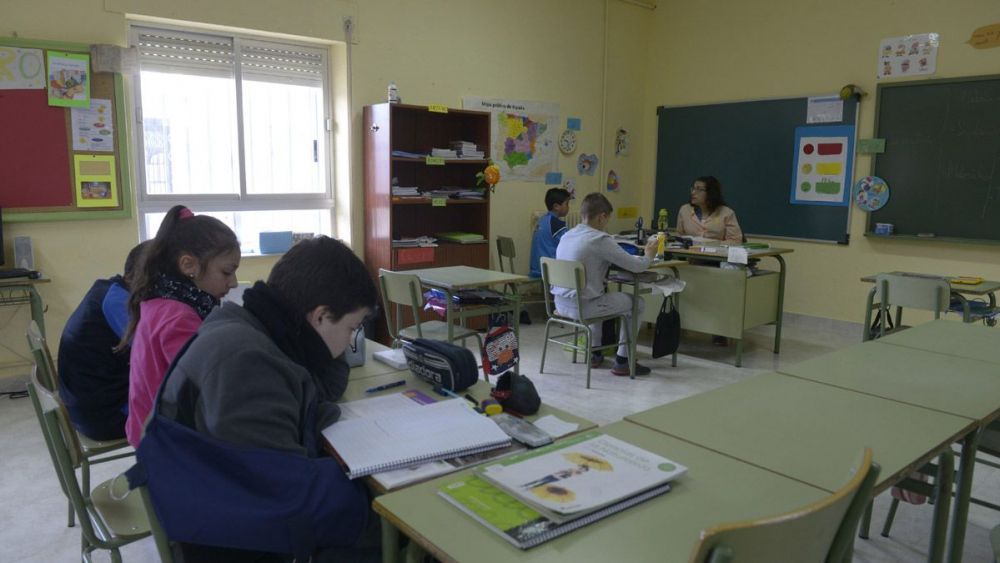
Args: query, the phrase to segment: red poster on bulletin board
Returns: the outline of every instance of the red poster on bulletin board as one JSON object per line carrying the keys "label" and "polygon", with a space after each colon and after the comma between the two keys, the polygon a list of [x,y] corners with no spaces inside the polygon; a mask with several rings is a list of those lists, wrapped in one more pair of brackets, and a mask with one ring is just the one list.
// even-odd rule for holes
{"label": "red poster on bulletin board", "polygon": [[72,181],[67,140],[66,109],[47,105],[46,89],[34,90],[0,90],[0,122],[3,132],[0,136],[0,207],[4,208],[72,206]]}

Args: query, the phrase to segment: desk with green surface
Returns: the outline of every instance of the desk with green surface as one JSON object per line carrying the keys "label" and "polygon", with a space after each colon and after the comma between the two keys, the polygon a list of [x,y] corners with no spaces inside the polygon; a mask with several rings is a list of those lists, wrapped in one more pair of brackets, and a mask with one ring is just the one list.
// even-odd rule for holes
{"label": "desk with green surface", "polygon": [[[673,562],[688,560],[701,530],[721,522],[740,521],[783,513],[819,500],[829,494],[825,491],[658,432],[624,421],[601,428],[604,432],[687,466],[689,471],[668,493],[528,550],[518,549],[435,494],[441,485],[471,471],[466,470],[379,497],[373,503],[376,512],[436,558],[443,562],[505,563],[510,561],[541,562],[561,561],[570,562],[593,561]],[[842,483],[847,481],[847,469],[852,457],[840,462]],[[395,554],[383,550],[383,561],[394,561]]]}
{"label": "desk with green surface", "polygon": [[[953,296],[959,299],[963,307],[963,322],[970,322],[975,320],[967,296],[980,297],[987,297],[989,310],[995,309],[997,305],[996,292],[1000,290],[1000,282],[984,280],[977,284],[956,283],[955,278],[950,278],[946,276],[937,276],[896,271],[886,273],[893,275],[922,277],[926,278],[947,280]],[[873,287],[868,294],[869,307],[874,308],[874,300],[877,288]],[[868,275],[861,278],[861,282],[874,283],[877,275]],[[899,323],[898,317],[899,313],[897,309],[897,326]]]}
{"label": "desk with green surface", "polygon": [[[760,325],[775,324],[773,351],[777,355],[780,349],[786,265],[783,255],[794,251],[786,248],[768,248],[764,249],[748,249],[749,259],[773,258],[778,264],[778,272],[761,270],[757,275],[748,278],[744,269],[733,270],[691,265],[681,268],[680,278],[686,282],[679,307],[682,329],[728,337],[736,341],[736,366],[741,367],[745,331]],[[688,249],[667,249],[667,254],[675,257],[717,262],[727,261],[727,247],[717,247],[717,251],[712,252],[693,247]],[[651,299],[644,310],[643,321],[654,322],[661,303],[659,299]]]}
{"label": "desk with green surface", "polygon": [[[937,456],[950,453],[950,445],[965,436],[977,426],[975,420],[778,373],[766,373],[717,389],[626,417],[629,421],[831,492],[843,483],[841,468],[845,459],[852,459],[863,447],[871,447],[881,471],[874,493],[881,492]],[[929,561],[939,561],[943,555],[948,503],[940,502],[935,505],[935,524],[932,536]]]}
{"label": "desk with green surface", "polygon": [[447,307],[446,320],[449,328],[448,339],[452,338],[455,319],[461,322],[467,317],[484,315],[492,312],[509,311],[513,313],[513,326],[515,333],[519,333],[520,298],[517,292],[518,284],[531,281],[529,277],[517,274],[501,272],[467,266],[450,266],[433,268],[407,270],[403,273],[416,275],[424,286],[441,290],[446,294],[446,303],[451,303],[453,294],[464,289],[474,289],[500,285],[511,289],[511,293],[506,295],[510,303],[494,307],[476,305],[469,307],[460,307],[456,310],[452,307]]}
{"label": "desk with green surface", "polygon": [[880,343],[905,347],[911,349],[921,349],[955,357],[968,358],[994,363],[1000,363],[1000,332],[979,325],[956,322],[942,319],[910,328],[879,339]]}
{"label": "desk with green surface", "polygon": [[[951,526],[950,560],[959,561],[962,554],[977,444],[981,430],[1000,416],[1000,354],[993,350],[994,362],[889,344],[890,336],[882,339],[851,347],[811,360],[778,369],[784,374],[969,419],[975,422],[976,428],[962,439],[962,451],[956,476],[957,490]],[[902,336],[916,330],[936,335],[935,342],[942,344],[955,341],[955,334],[960,333],[966,337],[960,340],[974,340],[978,336],[996,334],[984,327],[941,320],[897,333]],[[953,331],[953,326],[973,328]],[[1000,343],[1000,337],[992,336],[994,343]]]}

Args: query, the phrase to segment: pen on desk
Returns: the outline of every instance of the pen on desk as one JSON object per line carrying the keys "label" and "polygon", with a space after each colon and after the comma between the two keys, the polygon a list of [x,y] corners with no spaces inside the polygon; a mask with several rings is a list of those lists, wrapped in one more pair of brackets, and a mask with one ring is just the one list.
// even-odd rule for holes
{"label": "pen on desk", "polygon": [[373,393],[382,391],[396,387],[401,386],[406,384],[406,380],[402,380],[393,382],[371,388],[368,389],[364,392],[369,393]]}

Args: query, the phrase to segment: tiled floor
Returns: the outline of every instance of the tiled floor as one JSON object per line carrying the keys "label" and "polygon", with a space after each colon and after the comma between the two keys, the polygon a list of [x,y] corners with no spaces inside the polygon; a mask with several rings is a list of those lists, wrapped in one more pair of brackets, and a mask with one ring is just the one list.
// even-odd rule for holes
{"label": "tiled floor", "polygon": [[[671,367],[669,359],[649,360],[648,347],[640,346],[640,361],[654,369],[650,376],[633,380],[611,376],[607,368],[593,371],[591,390],[584,389],[584,365],[569,363],[568,354],[550,348],[545,374],[538,374],[543,327],[540,322],[522,328],[522,372],[531,376],[545,402],[601,423],[616,421],[626,415],[730,383],[760,372],[774,370],[781,363],[795,363],[860,341],[860,325],[787,315],[780,355],[772,354],[773,327],[763,327],[752,332],[745,349],[742,369],[732,366],[735,347],[713,347],[706,335],[685,335],[677,368]],[[12,400],[2,398],[0,406],[0,562],[66,562],[79,560],[79,529],[65,527],[66,502],[58,486],[28,399]],[[890,538],[882,538],[875,532],[870,540],[857,540],[854,561],[867,563],[925,561],[931,512],[930,506],[901,505]],[[964,562],[977,563],[992,561],[987,531],[1000,522],[1000,513],[972,506],[965,546]],[[977,470],[974,495],[998,501],[1000,497],[1000,471],[980,465]],[[122,550],[125,561],[142,562],[157,560],[152,541],[144,540]],[[94,468],[94,483],[111,477],[126,467],[128,462],[115,462]],[[887,493],[877,498],[873,528],[880,527],[890,501]],[[107,552],[96,552],[95,561],[108,561]],[[15,386],[16,382],[0,381],[0,388]],[[648,333],[640,341],[648,343]]]}

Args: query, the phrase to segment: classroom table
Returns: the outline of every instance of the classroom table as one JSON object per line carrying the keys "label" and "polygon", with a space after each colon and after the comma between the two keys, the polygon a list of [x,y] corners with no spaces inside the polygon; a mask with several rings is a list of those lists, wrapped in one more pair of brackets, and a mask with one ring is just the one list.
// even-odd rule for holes
{"label": "classroom table", "polygon": [[[706,268],[702,269],[686,268],[682,276],[689,285],[684,291],[683,307],[679,308],[682,329],[728,337],[736,340],[736,367],[741,367],[745,330],[765,324],[775,324],[773,352],[779,354],[782,328],[783,304],[787,268],[783,255],[794,251],[787,248],[767,248],[763,249],[747,249],[749,259],[773,258],[779,265],[776,280],[774,272],[763,272],[748,278],[739,278],[745,272]],[[724,262],[728,257],[728,246],[694,246],[688,249],[666,248],[667,256],[705,261]],[[651,320],[647,313],[645,320]]]}
{"label": "classroom table", "polygon": [[30,305],[31,318],[36,322],[43,337],[45,337],[44,307],[40,296],[35,286],[39,284],[51,283],[51,279],[45,278],[31,279],[26,278],[12,278],[0,279],[0,306],[17,305],[26,303]]}
{"label": "classroom table", "polygon": [[[958,296],[963,306],[963,321],[967,323],[973,321],[967,296],[980,297],[987,296],[990,309],[995,309],[997,305],[995,292],[1000,291],[1000,282],[984,280],[977,284],[962,284],[956,283],[949,276],[938,276],[908,272],[895,271],[887,273],[892,275],[911,276],[948,280],[953,298]],[[869,307],[873,306],[876,289],[874,286],[868,293],[868,299]],[[866,275],[861,278],[861,282],[874,283],[877,275]]]}
{"label": "classroom table", "polygon": [[[951,527],[950,561],[960,561],[964,542],[978,439],[983,428],[1000,416],[1000,364],[889,344],[880,339],[844,349],[801,363],[779,368],[780,373],[962,417],[976,421],[977,427],[962,439],[962,450],[956,476],[957,489]],[[976,327],[982,332],[989,332],[985,327]]]}
{"label": "classroom table", "polygon": [[[778,373],[765,373],[724,387],[628,416],[627,420],[832,492],[843,483],[840,464],[864,447],[871,447],[882,470],[872,495],[885,490],[938,455],[951,455],[950,445],[969,434],[978,425],[974,420]],[[940,502],[935,505],[934,529],[931,540],[929,561],[939,561],[943,555],[948,503]]]}
{"label": "classroom table", "polygon": [[[513,331],[519,338],[520,310],[520,297],[518,293],[518,284],[533,280],[527,276],[467,266],[450,266],[433,268],[406,270],[406,274],[416,275],[423,286],[439,290],[445,293],[445,302],[449,304],[446,310],[446,321],[448,328],[448,341],[452,341],[455,319],[462,323],[466,318],[501,312],[512,312]],[[510,293],[504,295],[508,302],[495,306],[479,305],[453,307],[452,302],[452,295],[459,290],[485,288],[496,285],[503,285],[510,288]],[[519,373],[517,365],[514,373]]]}
{"label": "classroom table", "polygon": [[920,349],[939,353],[955,357],[968,358],[994,363],[1000,363],[1000,332],[979,325],[939,319],[894,333],[888,336],[878,339],[879,343],[896,345],[912,349]]}
{"label": "classroom table", "polygon": [[[528,550],[520,550],[437,495],[439,486],[471,472],[466,470],[378,497],[374,502],[374,509],[383,519],[383,526],[398,529],[440,561],[490,563],[560,561],[570,562],[593,561],[670,562],[687,561],[702,530],[719,523],[753,519],[787,512],[826,497],[829,493],[816,487],[796,481],[656,431],[623,421],[602,427],[603,432],[688,466],[688,473],[676,481],[670,492]],[[848,464],[860,453],[860,449],[838,463],[843,484],[847,479]],[[383,562],[396,562],[397,550],[383,546]]]}

